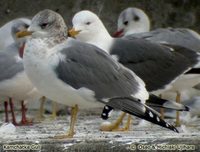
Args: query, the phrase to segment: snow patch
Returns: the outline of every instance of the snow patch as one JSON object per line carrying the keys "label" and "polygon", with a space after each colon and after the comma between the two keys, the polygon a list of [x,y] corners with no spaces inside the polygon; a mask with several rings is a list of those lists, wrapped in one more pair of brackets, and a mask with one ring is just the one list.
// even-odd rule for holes
{"label": "snow patch", "polygon": [[10,134],[14,134],[16,131],[16,127],[11,123],[4,123],[0,128],[0,135],[2,134],[6,135],[5,134],[7,135]]}
{"label": "snow patch", "polygon": [[190,132],[185,125],[182,125],[180,126],[181,132],[186,133],[190,133]]}
{"label": "snow patch", "polygon": [[141,120],[138,125],[140,127],[146,127],[151,125],[151,123],[145,120]]}

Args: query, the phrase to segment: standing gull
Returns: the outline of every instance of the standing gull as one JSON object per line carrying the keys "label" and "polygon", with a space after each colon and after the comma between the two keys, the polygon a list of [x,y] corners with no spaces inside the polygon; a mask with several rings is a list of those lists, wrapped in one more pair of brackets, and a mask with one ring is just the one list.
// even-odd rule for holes
{"label": "standing gull", "polygon": [[32,36],[27,42],[25,46],[24,63],[25,70],[29,78],[41,93],[53,100],[72,107],[71,119],[69,132],[65,135],[58,138],[74,137],[74,126],[76,121],[76,117],[79,107],[82,109],[90,109],[96,107],[102,106],[105,104],[136,116],[172,130],[177,131],[172,125],[170,125],[160,118],[155,111],[148,107],[145,103],[149,96],[149,95],[145,88],[144,82],[132,72],[114,60],[106,53],[100,49],[92,45],[75,40],[67,37],[67,28],[63,19],[59,14],[50,10],[43,10],[34,16],[27,32],[18,33],[18,36]]}
{"label": "standing gull", "polygon": [[[118,19],[118,31],[113,35],[117,37],[122,36],[123,36],[128,39],[142,38],[155,43],[164,44],[176,45],[184,47],[190,49],[194,50],[192,51],[200,52],[200,35],[196,32],[190,29],[184,28],[161,28],[151,31],[150,30],[150,22],[149,18],[145,12],[143,10],[136,8],[132,7],[134,8],[128,8],[121,12]],[[182,90],[187,89],[192,87],[200,82],[198,78],[199,77],[200,67],[196,67],[186,73],[186,79],[183,79],[179,84],[183,82],[184,81],[188,85],[182,86]],[[137,20],[133,19],[135,18],[139,18]],[[193,81],[196,79],[198,81]]]}
{"label": "standing gull", "polygon": [[[157,43],[165,45],[167,44],[174,45],[178,45],[192,50],[198,52],[200,52],[200,35],[196,32],[190,29],[184,28],[161,28],[154,30],[150,31],[150,22],[149,18],[146,13],[142,10],[138,8],[131,7],[124,10],[120,13],[118,20],[118,30],[114,34],[115,37],[119,37],[123,36],[128,39],[132,39],[139,38],[145,39],[154,43]],[[177,88],[181,88],[181,90],[179,89],[179,93],[186,91],[184,90],[188,90],[189,95],[192,91],[191,87],[194,87],[198,89],[198,86],[200,86],[199,81],[200,83],[199,76],[200,70],[199,66],[194,68],[187,72],[184,76],[174,87],[174,88],[167,92],[166,91],[167,94],[178,90]]]}
{"label": "standing gull", "polygon": [[[116,61],[117,60],[125,66],[133,71],[145,82],[147,90],[150,92],[160,92],[167,89],[171,88],[173,83],[182,75],[191,68],[198,63],[198,59],[199,55],[195,52],[177,46],[172,49],[168,47],[152,43],[142,39],[136,39],[132,40],[119,38],[115,39],[110,36],[103,24],[96,14],[89,11],[81,11],[74,15],[72,21],[73,25],[73,29],[68,32],[77,39],[97,46],[115,57]],[[192,58],[186,58],[187,54]]]}
{"label": "standing gull", "polygon": [[131,7],[124,10],[120,13],[118,20],[118,25],[117,30],[114,34],[115,37],[127,36],[132,37],[141,38],[154,42],[161,43],[165,43],[182,46],[193,50],[196,51],[200,52],[200,35],[196,32],[190,29],[184,28],[161,28],[154,30],[150,31],[150,20],[146,13],[142,10],[138,8]]}
{"label": "standing gull", "polygon": [[29,25],[20,20],[15,22],[16,23],[12,25],[11,30],[11,34],[13,37],[14,42],[5,48],[4,50],[0,51],[0,72],[1,70],[0,79],[0,94],[1,100],[6,101],[5,104],[6,121],[9,121],[8,116],[8,104],[7,100],[9,100],[10,107],[12,112],[13,124],[17,125],[18,124],[15,119],[14,109],[12,100],[17,101],[21,101],[22,112],[22,116],[21,125],[25,125],[29,123],[26,118],[26,109],[24,101],[28,101],[28,100],[33,98],[37,99],[39,95],[37,91],[32,84],[28,78],[24,70],[22,58],[19,56],[20,48],[24,44],[25,40],[26,39],[17,39],[15,36],[16,32],[18,32],[26,29]]}

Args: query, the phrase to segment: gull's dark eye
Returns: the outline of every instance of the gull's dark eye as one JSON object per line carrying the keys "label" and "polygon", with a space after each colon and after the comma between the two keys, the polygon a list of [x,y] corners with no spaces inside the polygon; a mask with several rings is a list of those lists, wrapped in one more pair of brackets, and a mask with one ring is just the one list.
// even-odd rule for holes
{"label": "gull's dark eye", "polygon": [[39,26],[43,29],[46,28],[48,24],[49,23],[43,23]]}
{"label": "gull's dark eye", "polygon": [[86,25],[90,25],[92,23],[90,22],[86,22]]}
{"label": "gull's dark eye", "polygon": [[29,28],[29,25],[25,24],[25,26],[24,26],[26,29]]}
{"label": "gull's dark eye", "polygon": [[128,21],[126,21],[122,24],[127,25],[128,25]]}
{"label": "gull's dark eye", "polygon": [[140,18],[138,16],[134,16],[133,20],[134,18],[134,21],[139,21]]}

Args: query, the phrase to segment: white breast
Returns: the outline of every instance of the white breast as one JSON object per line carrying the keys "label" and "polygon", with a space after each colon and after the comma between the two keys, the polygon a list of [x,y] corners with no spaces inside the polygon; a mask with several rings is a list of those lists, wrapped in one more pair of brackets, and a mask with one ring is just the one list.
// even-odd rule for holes
{"label": "white breast", "polygon": [[40,40],[36,41],[35,39],[33,42],[29,41],[25,49],[24,60],[24,64],[25,70],[27,73],[30,79],[36,87],[42,94],[51,99],[55,101],[69,106],[73,106],[77,104],[82,108],[87,108],[103,106],[98,102],[96,102],[93,96],[92,91],[86,91],[84,88],[77,90],[58,79],[54,70],[52,69],[55,68],[58,64],[61,56],[63,60],[63,56],[59,55],[55,50],[51,49],[47,49],[47,46]]}
{"label": "white breast", "polygon": [[0,96],[3,97],[11,97],[15,99],[13,100],[19,100],[17,101],[23,100],[27,100],[25,99],[31,98],[31,96],[33,95],[29,94],[34,88],[34,87],[28,78],[25,72],[26,71],[23,71],[19,73],[11,79],[5,80],[0,83]]}

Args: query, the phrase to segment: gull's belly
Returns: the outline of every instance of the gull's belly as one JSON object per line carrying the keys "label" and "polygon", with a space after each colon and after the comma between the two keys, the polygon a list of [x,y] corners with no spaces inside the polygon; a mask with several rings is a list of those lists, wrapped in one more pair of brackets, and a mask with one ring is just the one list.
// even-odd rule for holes
{"label": "gull's belly", "polygon": [[0,83],[0,96],[3,97],[11,97],[15,99],[16,100],[27,100],[25,99],[29,98],[29,92],[31,92],[32,91],[34,87],[31,82],[28,78],[25,72],[26,71],[22,71],[12,78],[4,81]]}

